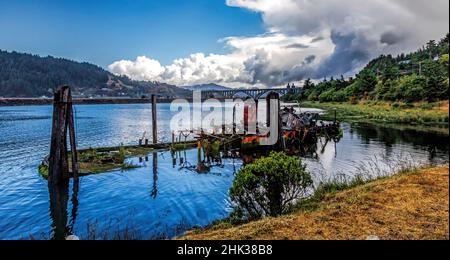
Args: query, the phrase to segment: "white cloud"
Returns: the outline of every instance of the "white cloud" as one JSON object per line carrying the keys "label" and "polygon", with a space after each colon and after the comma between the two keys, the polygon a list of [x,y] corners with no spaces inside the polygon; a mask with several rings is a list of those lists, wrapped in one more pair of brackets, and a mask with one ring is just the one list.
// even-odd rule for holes
{"label": "white cloud", "polygon": [[203,54],[193,54],[186,58],[178,59],[168,66],[162,66],[158,61],[143,57],[139,57],[134,61],[119,60],[108,67],[114,73],[127,75],[134,79],[145,80],[156,80],[178,85],[188,85],[214,82],[234,86],[272,86],[303,79],[307,77],[318,78],[343,74],[353,74],[370,59],[382,53],[397,53],[413,50],[431,39],[438,39],[449,31],[449,0],[428,1],[424,0],[275,0],[227,0],[226,4],[230,6],[244,8],[261,14],[267,29],[267,34],[250,37],[230,37],[220,40],[231,49],[227,55]]}
{"label": "white cloud", "polygon": [[[161,66],[159,62],[144,56],[139,57],[134,61],[123,60],[115,62],[108,67],[111,72],[122,75],[127,75],[136,80],[155,80],[177,85],[191,85],[214,82],[232,86],[266,86],[269,81],[279,85],[279,76],[274,75],[273,71],[285,72],[291,70],[301,62],[312,56],[317,57],[313,60],[318,63],[323,57],[332,52],[333,46],[330,41],[324,41],[312,43],[313,38],[306,36],[289,36],[274,33],[252,37],[230,37],[222,40],[232,51],[226,55],[206,54],[201,53],[193,54],[188,58],[178,59],[168,66]],[[314,66],[311,62],[308,66]]]}
{"label": "white cloud", "polygon": [[133,78],[139,80],[152,80],[160,76],[165,70],[157,60],[150,59],[144,56],[139,56],[135,61],[131,61],[125,60],[117,61],[110,65],[109,64],[109,69],[115,73],[122,75],[128,75]]}

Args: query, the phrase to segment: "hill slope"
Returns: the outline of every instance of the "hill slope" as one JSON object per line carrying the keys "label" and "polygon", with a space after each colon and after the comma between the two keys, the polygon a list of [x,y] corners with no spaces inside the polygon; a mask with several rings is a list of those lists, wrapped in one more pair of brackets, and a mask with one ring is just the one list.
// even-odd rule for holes
{"label": "hill slope", "polygon": [[117,76],[93,64],[76,62],[66,59],[49,57],[42,57],[35,55],[12,52],[8,52],[0,50],[0,97],[32,97],[51,96],[55,88],[62,85],[68,85],[72,87],[74,96],[81,97],[138,97],[151,94],[160,94],[166,97],[184,97],[191,94],[191,91],[166,84],[155,82],[134,81],[124,76]]}
{"label": "hill slope", "polygon": [[216,91],[229,90],[230,88],[219,85],[212,83],[210,84],[206,84],[190,86],[185,86],[181,87],[192,91],[212,91],[210,90]]}

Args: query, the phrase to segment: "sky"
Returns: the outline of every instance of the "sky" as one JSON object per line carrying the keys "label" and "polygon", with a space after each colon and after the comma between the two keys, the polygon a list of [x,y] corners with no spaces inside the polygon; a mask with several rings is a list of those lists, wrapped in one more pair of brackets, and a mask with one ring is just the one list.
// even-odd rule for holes
{"label": "sky", "polygon": [[334,76],[353,76],[371,59],[381,54],[407,52],[417,49],[431,39],[441,39],[449,30],[449,0],[443,0],[263,0],[54,0],[0,0],[0,49],[66,58],[94,63],[116,74],[126,75],[134,79],[157,81],[178,85],[189,85],[215,83],[233,87],[273,87],[310,78],[317,79]]}

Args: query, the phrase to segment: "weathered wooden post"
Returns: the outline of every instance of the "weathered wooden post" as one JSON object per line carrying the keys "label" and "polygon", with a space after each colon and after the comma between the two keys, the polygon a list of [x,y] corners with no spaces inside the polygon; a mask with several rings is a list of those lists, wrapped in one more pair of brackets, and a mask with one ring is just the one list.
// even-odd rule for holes
{"label": "weathered wooden post", "polygon": [[62,185],[70,179],[67,149],[67,130],[69,127],[70,142],[72,153],[72,170],[75,180],[78,180],[78,162],[76,146],[75,128],[74,124],[72,100],[70,88],[68,86],[64,86],[54,94],[52,131],[51,138],[51,143],[49,161],[49,171],[48,182],[49,186]]}
{"label": "weathered wooden post", "polygon": [[152,95],[151,97],[152,103],[152,124],[153,140],[153,144],[157,144],[158,143],[157,136],[157,109],[156,111],[157,103],[157,97],[156,95]]}
{"label": "weathered wooden post", "polygon": [[237,105],[233,106],[233,120],[232,125],[233,123],[232,128],[232,134],[235,135],[236,133],[236,106]]}
{"label": "weathered wooden post", "polygon": [[67,145],[67,130],[69,130],[69,136],[71,149],[72,163],[72,171],[74,179],[72,201],[73,205],[72,214],[73,222],[75,221],[78,204],[77,196],[79,187],[78,172],[78,158],[76,146],[76,141],[74,117],[72,100],[70,88],[65,85],[54,94],[52,127],[48,174],[48,183],[50,199],[50,210],[54,228],[54,232],[53,239],[62,240],[72,231],[67,227],[68,215],[67,209],[69,181],[70,181]]}
{"label": "weathered wooden post", "polygon": [[223,122],[222,127],[222,136],[226,136],[227,132],[226,131],[226,126]]}

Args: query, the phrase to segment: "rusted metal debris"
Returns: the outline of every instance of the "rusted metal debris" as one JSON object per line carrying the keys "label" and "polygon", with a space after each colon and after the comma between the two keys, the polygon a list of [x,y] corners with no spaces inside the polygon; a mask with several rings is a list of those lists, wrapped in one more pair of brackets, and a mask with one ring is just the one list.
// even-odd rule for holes
{"label": "rusted metal debris", "polygon": [[[231,126],[223,126],[215,131],[211,134],[205,133],[204,131],[194,132],[195,137],[201,145],[201,148],[204,155],[204,160],[208,165],[219,157],[234,157],[238,156],[244,158],[246,154],[251,154],[256,152],[273,151],[271,150],[285,151],[289,153],[299,153],[303,155],[310,154],[314,156],[318,149],[319,140],[321,140],[323,150],[330,141],[338,142],[342,136],[342,131],[340,127],[340,123],[336,121],[332,122],[325,122],[320,120],[320,113],[312,112],[297,113],[294,107],[286,107],[279,110],[279,115],[280,135],[279,140],[275,145],[269,146],[264,146],[260,145],[260,139],[268,136],[259,133],[255,134],[238,133],[226,134],[230,132],[222,129],[228,129],[236,127],[235,123]],[[211,150],[213,143],[216,148]],[[223,133],[218,133],[221,129]],[[221,147],[219,151],[217,147]],[[217,155],[220,151],[220,156]],[[237,126],[239,128],[243,126]]]}

